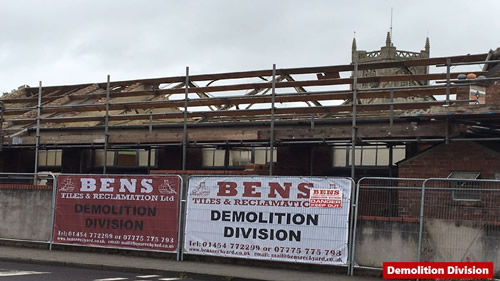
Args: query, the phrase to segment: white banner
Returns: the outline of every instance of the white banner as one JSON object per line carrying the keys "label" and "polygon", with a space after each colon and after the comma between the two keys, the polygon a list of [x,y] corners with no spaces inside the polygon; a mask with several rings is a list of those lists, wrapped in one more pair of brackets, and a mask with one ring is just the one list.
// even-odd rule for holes
{"label": "white banner", "polygon": [[347,265],[348,223],[352,180],[344,178],[289,177],[252,177],[190,177],[188,187],[184,252],[190,254],[208,255],[306,263]]}

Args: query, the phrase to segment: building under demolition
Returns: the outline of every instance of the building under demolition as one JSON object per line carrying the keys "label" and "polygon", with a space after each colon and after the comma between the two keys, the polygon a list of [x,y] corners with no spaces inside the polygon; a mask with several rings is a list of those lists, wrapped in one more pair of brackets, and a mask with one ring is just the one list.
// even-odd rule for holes
{"label": "building under demolition", "polygon": [[[293,68],[282,68],[224,73],[191,75],[187,67],[185,76],[119,81],[100,82],[76,85],[46,86],[24,86],[1,98],[0,172],[31,172],[140,174],[149,173],[200,174],[236,174],[342,176],[357,178],[365,176],[412,177],[459,177],[492,179],[500,177],[500,49],[483,53],[444,57],[430,57],[430,46],[428,38],[423,51],[417,52],[397,50],[388,34],[385,46],[376,52],[359,51],[353,40],[352,64]],[[470,64],[478,71],[453,71]]]}

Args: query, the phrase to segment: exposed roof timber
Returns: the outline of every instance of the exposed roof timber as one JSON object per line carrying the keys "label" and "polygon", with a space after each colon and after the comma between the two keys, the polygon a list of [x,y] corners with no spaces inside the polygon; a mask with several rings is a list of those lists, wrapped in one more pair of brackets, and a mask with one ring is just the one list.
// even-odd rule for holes
{"label": "exposed roof timber", "polygon": [[[253,83],[230,85],[189,88],[189,93],[204,93],[243,90],[255,90],[271,88],[272,82],[266,82],[264,83]],[[446,79],[446,74],[438,74],[406,75],[400,75],[373,77],[364,77],[358,78],[358,83],[386,82],[395,81],[431,80]],[[312,86],[349,85],[353,83],[353,78],[342,78],[338,79],[328,79],[314,80],[298,81],[276,82],[275,88],[290,88]],[[170,89],[158,89],[145,91],[123,92],[114,92],[110,93],[110,97],[128,97],[150,95],[162,95],[181,94],[185,92],[184,88],[175,87]],[[94,98],[102,98],[106,96],[104,93],[97,94],[90,93],[85,95],[81,95],[69,96],[72,100]],[[5,104],[10,103],[19,103],[31,101],[36,101],[36,97],[31,98],[15,99],[1,99]],[[451,73],[451,79],[455,79],[460,73]],[[482,71],[474,72],[478,76],[486,73]],[[63,96],[52,97],[54,100]]]}
{"label": "exposed roof timber", "polygon": [[[296,86],[298,87],[294,87],[297,92],[300,93],[307,93],[307,90],[301,86]],[[313,106],[321,106],[323,105],[316,100],[313,100],[306,103],[310,106],[311,106],[311,102]],[[289,75],[285,75],[286,80],[289,81],[294,82],[297,80],[295,80]]]}
{"label": "exposed roof timber", "polygon": [[[243,104],[271,103],[271,96],[267,95],[262,96],[241,96],[225,97],[205,98],[189,100],[189,107],[200,106],[221,106],[225,105],[232,106]],[[278,94],[275,99],[277,103],[290,102],[303,102],[331,100],[344,100],[351,97],[351,91],[341,91],[329,93],[309,93],[287,94]],[[130,102],[112,103],[109,106],[110,110],[131,109],[166,108],[173,107],[184,107],[184,100],[160,100],[158,101]],[[77,111],[81,112],[90,111],[101,111],[105,110],[105,104],[79,104],[75,105],[49,106],[42,107],[42,113],[53,113],[72,112]],[[434,95],[442,95],[446,94],[446,90],[445,86],[438,86],[419,89],[408,89],[394,90],[394,97],[416,97]],[[358,92],[358,98],[388,98],[390,94],[389,90],[371,91],[363,91],[361,88]],[[28,108],[6,109],[4,113],[5,116],[20,114],[36,108]],[[458,88],[450,88],[450,94],[456,94]]]}
{"label": "exposed roof timber", "polygon": [[[340,105],[336,106],[309,107],[295,108],[275,108],[275,115],[288,114],[300,114],[331,113],[348,112],[352,109],[352,105]],[[269,115],[271,111],[270,109],[253,109],[249,110],[213,111],[188,112],[188,118],[222,117],[233,116],[246,116]],[[178,113],[148,114],[116,115],[109,115],[109,121],[136,120],[149,120],[151,117],[153,120],[168,119],[182,119],[184,115],[183,111]],[[79,116],[75,117],[50,117],[41,119],[41,123],[64,123],[79,122],[102,121],[105,116]],[[393,106],[394,110],[417,109],[425,109],[431,106],[442,105],[447,103],[444,101],[430,101],[426,102],[394,103]],[[358,106],[358,112],[366,111],[389,110],[391,104],[362,104]],[[29,119],[15,119],[7,120],[15,124],[29,124],[35,121],[31,118]],[[454,101],[458,103],[467,103],[470,101]]]}
{"label": "exposed roof timber", "polygon": [[[482,61],[486,60],[488,53],[482,53],[484,54],[464,55],[460,56],[444,57],[400,61],[362,64],[358,64],[358,70],[401,67],[422,66],[444,64],[449,57],[452,63]],[[245,78],[268,76],[272,76],[272,70],[258,70],[256,71],[233,72],[227,73],[192,75],[189,76],[190,81],[202,81]],[[353,71],[354,67],[351,63],[346,65],[294,68],[289,68],[277,69],[276,74],[279,75],[323,73],[349,71]],[[141,79],[122,81],[115,81],[110,83],[111,87],[131,85],[136,83],[151,84],[156,84],[182,82],[185,80],[185,76],[178,76],[176,77],[170,77],[146,79]],[[77,85],[50,86],[44,87],[44,90],[53,89],[63,89],[79,87],[85,87],[92,84],[79,84]],[[107,83],[103,82],[98,85],[104,88]],[[39,88],[26,88],[29,90],[34,91]]]}

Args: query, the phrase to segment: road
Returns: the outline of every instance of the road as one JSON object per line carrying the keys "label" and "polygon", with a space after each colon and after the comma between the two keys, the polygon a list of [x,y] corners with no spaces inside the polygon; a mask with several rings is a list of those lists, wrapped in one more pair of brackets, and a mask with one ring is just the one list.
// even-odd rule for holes
{"label": "road", "polygon": [[88,269],[65,266],[56,266],[18,263],[4,262],[0,262],[0,281],[6,280],[13,281],[173,281],[177,280],[200,281],[205,281],[200,279],[184,279],[179,276],[174,276],[140,273],[134,273]]}

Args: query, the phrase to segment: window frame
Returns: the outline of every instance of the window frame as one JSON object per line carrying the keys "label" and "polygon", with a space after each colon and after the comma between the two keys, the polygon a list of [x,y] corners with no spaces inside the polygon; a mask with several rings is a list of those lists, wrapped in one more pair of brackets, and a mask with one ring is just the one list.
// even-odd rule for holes
{"label": "window frame", "polygon": [[[202,167],[206,169],[241,169],[245,168],[249,164],[258,165],[264,165],[269,164],[270,158],[270,153],[273,153],[273,163],[277,163],[277,147],[273,147],[272,152],[269,147],[227,147],[223,148],[213,146],[215,147],[206,147],[202,148]],[[230,154],[238,152],[250,152],[250,160],[244,164],[240,161],[235,165],[233,160],[231,159],[232,155]],[[215,157],[216,151],[224,151],[224,161],[223,165],[216,165]],[[260,152],[264,151],[265,164],[260,163],[258,164],[256,162],[256,153],[260,151]],[[212,154],[212,165],[206,165],[209,163],[206,163],[208,159],[204,159],[207,151],[214,151]]]}
{"label": "window frame", "polygon": [[[384,143],[374,143],[369,145],[360,145],[355,148],[356,155],[355,164],[358,167],[372,167],[370,168],[382,167],[395,166],[395,163],[406,159],[406,146],[402,144],[392,146],[393,153],[392,154],[392,159],[390,159],[390,148]],[[352,159],[351,145],[348,143],[344,145],[333,145],[331,150],[332,156],[331,164],[333,168],[346,168],[352,165]],[[374,158],[367,157],[369,153],[371,153]],[[340,158],[335,154],[341,153]],[[365,164],[373,162],[376,164]],[[345,161],[342,159],[345,154]],[[403,151],[403,153],[398,153],[398,151]],[[345,165],[337,165],[342,163]],[[403,156],[398,158],[399,155]]]}
{"label": "window frame", "polygon": [[[111,150],[107,150],[107,153],[113,154],[107,158],[110,160],[106,164],[107,167],[118,168],[153,168],[157,167],[158,156],[157,149],[153,148],[149,149],[141,148],[135,149],[125,149]],[[135,151],[135,157],[136,157],[134,166],[126,165],[118,165],[118,159],[120,152],[124,152],[126,151]],[[96,155],[99,151],[103,153],[103,157],[108,157],[104,155],[104,149],[93,149],[92,152],[92,161],[93,167],[99,168],[104,166],[104,163],[97,163],[96,159]],[[142,166],[141,165],[140,155],[146,155],[147,159],[146,161],[146,165]],[[140,152],[146,152],[144,154]],[[151,153],[151,156],[148,154]]]}
{"label": "window frame", "polygon": [[[46,168],[44,169],[51,168],[61,168],[62,166],[62,156],[63,150],[61,149],[39,149],[38,152],[38,168]],[[49,165],[49,155],[50,151],[55,153],[54,161],[53,165]],[[40,154],[44,154],[45,158],[42,162],[42,158]]]}
{"label": "window frame", "polygon": [[[450,185],[452,189],[452,200],[462,202],[480,202],[482,199],[482,194],[481,190],[475,191],[469,189],[480,189],[480,185],[474,182],[474,180],[478,179],[480,175],[480,171],[452,171],[447,178],[451,180]],[[456,190],[460,188],[466,188],[470,190]],[[473,197],[472,198],[471,194],[478,195]],[[468,176],[461,176],[466,175]]]}

